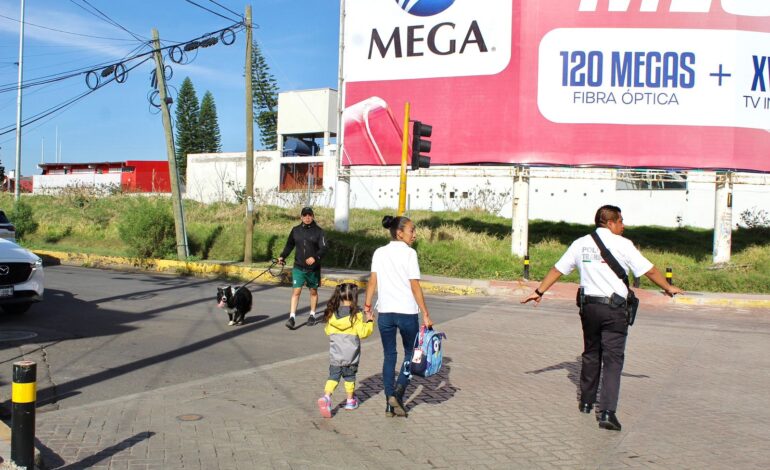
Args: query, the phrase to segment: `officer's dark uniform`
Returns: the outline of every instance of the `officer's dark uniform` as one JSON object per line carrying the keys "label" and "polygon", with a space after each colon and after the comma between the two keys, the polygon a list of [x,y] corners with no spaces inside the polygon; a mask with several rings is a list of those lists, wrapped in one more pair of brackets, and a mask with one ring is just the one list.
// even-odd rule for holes
{"label": "officer's dark uniform", "polygon": [[[554,267],[563,274],[568,274],[578,267],[580,274],[580,283],[585,295],[585,301],[581,314],[584,342],[580,383],[581,395],[581,403],[593,405],[596,401],[600,375],[602,377],[602,392],[599,401],[599,409],[614,412],[617,408],[621,374],[624,361],[624,352],[628,329],[624,307],[612,307],[609,300],[614,292],[623,298],[627,297],[628,289],[601,257],[600,249],[589,234],[576,240]],[[599,227],[596,231],[602,241],[626,272],[630,269],[635,273],[646,273],[654,266],[633,245],[631,241],[619,235],[613,234],[608,228]],[[603,365],[605,374],[600,374]]]}

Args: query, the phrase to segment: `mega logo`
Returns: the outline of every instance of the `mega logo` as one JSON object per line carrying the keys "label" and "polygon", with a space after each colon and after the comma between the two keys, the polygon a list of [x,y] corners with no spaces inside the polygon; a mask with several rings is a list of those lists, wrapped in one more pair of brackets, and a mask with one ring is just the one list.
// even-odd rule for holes
{"label": "mega logo", "polygon": [[[392,53],[394,58],[411,57],[418,57],[427,54],[442,56],[457,54],[463,54],[470,48],[482,53],[489,52],[477,20],[471,20],[467,26],[458,24],[452,21],[445,21],[432,24],[411,25],[403,28],[399,26],[383,34],[376,28],[372,29],[369,43],[368,60],[378,55],[383,59]],[[443,12],[453,4],[455,0],[396,0],[402,9],[410,14],[422,17],[434,16]]]}
{"label": "mega logo", "polygon": [[432,16],[444,11],[454,3],[454,0],[395,0],[403,10],[413,15],[420,16]]}

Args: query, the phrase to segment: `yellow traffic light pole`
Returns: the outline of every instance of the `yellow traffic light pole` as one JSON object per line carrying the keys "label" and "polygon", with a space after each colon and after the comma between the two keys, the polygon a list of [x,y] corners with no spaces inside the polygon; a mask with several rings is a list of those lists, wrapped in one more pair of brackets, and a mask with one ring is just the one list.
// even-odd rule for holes
{"label": "yellow traffic light pole", "polygon": [[407,184],[407,168],[408,148],[410,113],[410,102],[405,102],[404,120],[402,146],[401,172],[400,175],[400,184],[399,201],[398,216],[402,216],[405,212]]}

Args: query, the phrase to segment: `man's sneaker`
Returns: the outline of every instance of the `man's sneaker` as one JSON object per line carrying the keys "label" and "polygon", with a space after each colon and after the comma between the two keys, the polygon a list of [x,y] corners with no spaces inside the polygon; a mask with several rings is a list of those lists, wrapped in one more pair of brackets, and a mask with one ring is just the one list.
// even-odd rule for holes
{"label": "man's sneaker", "polygon": [[314,315],[310,315],[307,321],[307,325],[309,326],[313,326],[318,323],[318,321]]}
{"label": "man's sneaker", "polygon": [[285,324],[287,328],[292,329],[294,329],[295,325],[295,321],[294,317],[290,317],[286,322]]}
{"label": "man's sneaker", "polygon": [[325,418],[331,418],[331,401],[330,397],[324,395],[320,398],[317,401],[318,406],[321,416]]}
{"label": "man's sneaker", "polygon": [[359,407],[359,403],[356,397],[352,397],[354,398],[347,399],[344,409],[347,410],[354,410],[358,408]]}

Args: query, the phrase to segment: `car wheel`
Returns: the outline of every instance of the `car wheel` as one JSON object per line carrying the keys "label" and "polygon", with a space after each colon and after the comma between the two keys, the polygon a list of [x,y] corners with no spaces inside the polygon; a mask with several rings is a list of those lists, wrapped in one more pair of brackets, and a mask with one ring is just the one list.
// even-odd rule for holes
{"label": "car wheel", "polygon": [[18,304],[9,304],[2,307],[5,312],[11,314],[22,314],[27,312],[32,305],[29,303],[20,303]]}

